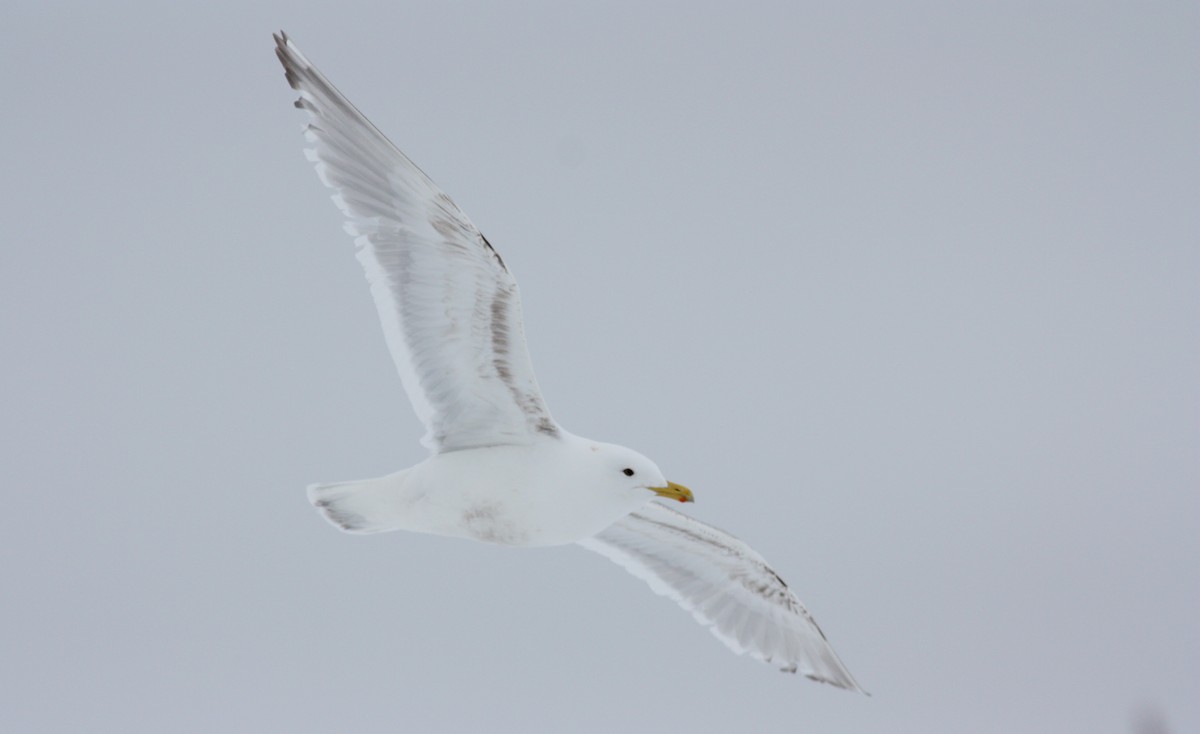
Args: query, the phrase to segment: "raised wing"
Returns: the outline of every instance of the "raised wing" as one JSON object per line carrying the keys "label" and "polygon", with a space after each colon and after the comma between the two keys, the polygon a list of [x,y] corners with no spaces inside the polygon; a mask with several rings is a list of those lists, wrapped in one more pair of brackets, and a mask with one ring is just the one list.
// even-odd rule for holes
{"label": "raised wing", "polygon": [[761,556],[733,536],[654,502],[579,544],[609,558],[648,583],[655,592],[675,600],[736,653],[744,653],[778,666],[785,672],[801,672],[809,678],[843,688],[864,692],[846,669],[809,613]]}
{"label": "raised wing", "polygon": [[501,258],[455,203],[335,89],[282,32],[274,38],[289,84],[301,94],[295,105],[311,115],[304,135],[311,146],[306,153],[346,218],[346,230],[353,235],[381,318],[386,340],[412,405],[428,430],[422,442],[435,453],[498,444],[525,443],[539,436],[558,437],[560,430],[546,408],[535,379],[524,338],[518,287]]}

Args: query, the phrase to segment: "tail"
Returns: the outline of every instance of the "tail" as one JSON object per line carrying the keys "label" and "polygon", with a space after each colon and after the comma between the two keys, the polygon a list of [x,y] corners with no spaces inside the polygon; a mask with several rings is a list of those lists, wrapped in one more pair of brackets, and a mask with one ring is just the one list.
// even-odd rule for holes
{"label": "tail", "polygon": [[368,534],[400,529],[404,526],[403,510],[405,505],[401,492],[408,469],[393,474],[373,479],[326,484],[312,484],[306,489],[309,500],[330,522],[345,532],[360,534]]}

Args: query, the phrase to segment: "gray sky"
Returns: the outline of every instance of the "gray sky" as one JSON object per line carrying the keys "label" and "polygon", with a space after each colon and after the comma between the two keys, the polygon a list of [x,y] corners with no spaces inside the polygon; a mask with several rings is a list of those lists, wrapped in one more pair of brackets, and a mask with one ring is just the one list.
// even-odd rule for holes
{"label": "gray sky", "polygon": [[[0,11],[0,72],[4,85],[0,242],[0,458],[9,484],[0,524],[0,730],[54,732],[749,731],[1038,733],[1200,730],[1200,63],[1200,9],[1193,3],[754,4],[628,3],[583,10],[556,3],[257,3],[206,2],[204,9],[135,2],[99,4],[13,2]],[[420,461],[420,432],[390,362],[352,245],[308,162],[269,32],[280,28],[460,204],[503,254],[522,284],[530,349],[551,410],[573,432],[638,448],[698,494],[693,514],[744,538],[770,559],[815,615],[871,699],[806,682],[729,653],[684,613],[606,560],[576,548],[518,551],[412,534],[355,538],[335,532],[305,502],[305,484],[379,475]]]}

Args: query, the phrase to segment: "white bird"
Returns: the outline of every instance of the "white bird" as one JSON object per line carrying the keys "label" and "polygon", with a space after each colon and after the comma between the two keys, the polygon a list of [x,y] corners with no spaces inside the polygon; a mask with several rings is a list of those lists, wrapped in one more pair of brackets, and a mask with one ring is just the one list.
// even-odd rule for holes
{"label": "white bird", "polygon": [[377,306],[387,343],[411,403],[428,430],[422,442],[432,454],[416,466],[376,479],[309,486],[308,498],[336,526],[352,534],[406,530],[514,546],[580,545],[616,561],[660,594],[672,598],[735,651],[839,687],[861,691],[805,608],[761,556],[732,536],[653,501],[657,496],[688,503],[694,498],[687,487],[667,481],[655,463],[631,449],[582,438],[567,432],[551,417],[534,376],[524,338],[518,286],[501,257],[456,204],[374,126],[307,59],[283,32],[274,37],[289,84],[301,94],[295,105],[311,116],[303,132],[311,147],[305,151],[347,222]]}

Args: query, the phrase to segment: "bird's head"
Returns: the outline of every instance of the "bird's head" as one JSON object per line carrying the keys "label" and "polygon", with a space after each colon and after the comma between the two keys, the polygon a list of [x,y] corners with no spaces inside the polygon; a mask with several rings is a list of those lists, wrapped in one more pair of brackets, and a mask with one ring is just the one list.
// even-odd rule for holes
{"label": "bird's head", "polygon": [[681,502],[694,502],[692,491],[684,486],[667,480],[657,465],[648,458],[631,449],[613,444],[591,443],[588,448],[592,452],[598,470],[602,473],[604,482],[624,490],[634,496],[644,497],[646,492],[661,497]]}

